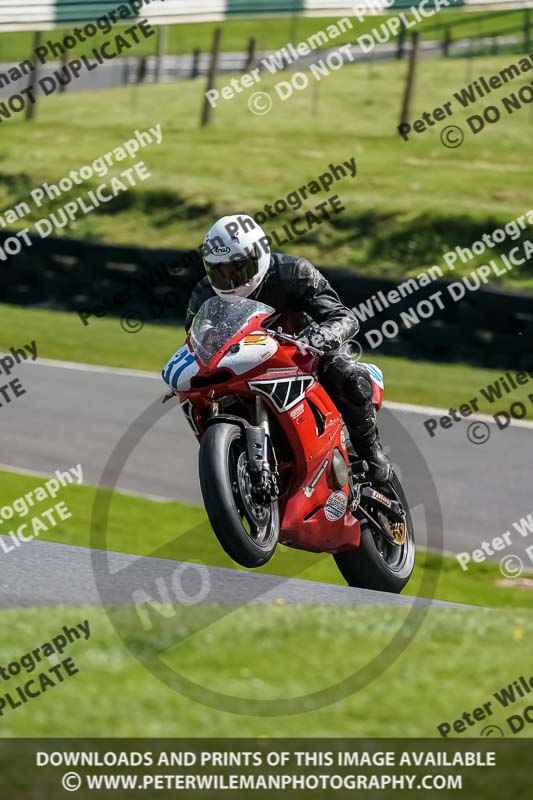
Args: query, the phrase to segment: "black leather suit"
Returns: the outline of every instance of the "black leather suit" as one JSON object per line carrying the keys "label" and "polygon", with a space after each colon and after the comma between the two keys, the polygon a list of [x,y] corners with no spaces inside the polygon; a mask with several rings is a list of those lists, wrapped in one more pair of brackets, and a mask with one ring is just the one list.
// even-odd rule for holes
{"label": "black leather suit", "polygon": [[[266,276],[253,298],[275,308],[280,313],[275,323],[288,333],[300,333],[313,322],[335,332],[335,348],[320,358],[319,379],[341,413],[347,425],[352,443],[361,457],[365,458],[367,449],[376,439],[375,413],[372,404],[372,387],[368,371],[352,359],[349,348],[340,347],[355,336],[359,328],[358,320],[351,310],[342,305],[339,297],[321,273],[307,259],[274,253]],[[215,295],[207,276],[194,287],[188,306],[185,325],[188,331],[195,315],[205,300]]]}

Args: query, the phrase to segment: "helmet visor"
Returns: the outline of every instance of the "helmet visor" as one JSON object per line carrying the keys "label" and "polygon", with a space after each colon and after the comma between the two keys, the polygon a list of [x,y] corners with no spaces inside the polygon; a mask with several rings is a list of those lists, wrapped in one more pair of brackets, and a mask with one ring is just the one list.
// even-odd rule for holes
{"label": "helmet visor", "polygon": [[226,291],[231,292],[250,282],[258,273],[259,269],[258,259],[252,256],[248,256],[240,259],[212,264],[204,260],[205,269],[210,282],[214,288],[220,291]]}

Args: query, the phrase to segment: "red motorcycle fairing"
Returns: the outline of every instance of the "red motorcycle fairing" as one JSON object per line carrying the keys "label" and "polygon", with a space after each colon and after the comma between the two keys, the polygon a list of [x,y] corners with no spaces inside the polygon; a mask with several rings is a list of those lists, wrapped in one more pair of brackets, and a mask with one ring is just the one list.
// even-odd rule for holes
{"label": "red motorcycle fairing", "polygon": [[[223,398],[238,397],[250,406],[252,421],[255,396],[260,395],[281,427],[291,454],[290,458],[277,459],[282,489],[279,499],[280,523],[279,541],[287,546],[315,552],[336,553],[357,547],[360,541],[360,524],[348,508],[348,457],[341,417],[330,397],[316,379],[316,357],[300,351],[294,344],[281,344],[259,327],[267,315],[250,319],[248,325],[227,341],[221,350],[207,364],[203,364],[193,353],[189,337],[172,362],[181,372],[176,384],[181,406],[196,436],[200,439],[207,426],[212,403]],[[347,469],[339,468],[339,459],[343,461]]]}

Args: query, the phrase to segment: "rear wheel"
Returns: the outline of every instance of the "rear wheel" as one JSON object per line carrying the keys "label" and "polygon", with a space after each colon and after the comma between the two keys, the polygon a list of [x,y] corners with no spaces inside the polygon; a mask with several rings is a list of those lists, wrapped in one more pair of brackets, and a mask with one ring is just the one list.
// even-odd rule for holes
{"label": "rear wheel", "polygon": [[254,498],[246,453],[239,426],[221,421],[208,428],[202,438],[199,457],[200,484],[208,517],[221,546],[232,559],[244,567],[258,567],[267,562],[272,556],[276,548],[279,532],[279,514],[277,501],[269,503],[258,503]]}
{"label": "rear wheel", "polygon": [[[401,592],[410,578],[414,567],[415,549],[414,529],[406,497],[398,477],[394,474],[387,490],[382,491],[401,503],[404,514],[404,520],[395,530],[397,542],[393,543],[390,536],[385,536],[376,525],[369,521],[362,512],[358,515],[361,522],[361,542],[359,548],[334,555],[335,560],[344,578],[350,586],[396,593]],[[374,520],[378,519],[378,510],[371,514]]]}

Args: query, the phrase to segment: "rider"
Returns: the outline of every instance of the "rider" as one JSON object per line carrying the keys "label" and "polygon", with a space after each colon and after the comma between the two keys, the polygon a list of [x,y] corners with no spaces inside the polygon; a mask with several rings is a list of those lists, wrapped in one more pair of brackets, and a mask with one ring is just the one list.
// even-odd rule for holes
{"label": "rider", "polygon": [[366,368],[354,361],[349,349],[342,346],[358,333],[359,323],[352,311],[344,306],[324,276],[307,259],[271,252],[266,235],[259,225],[248,215],[233,215],[221,218],[208,231],[202,247],[206,276],[194,288],[188,305],[185,326],[188,332],[195,315],[206,300],[216,294],[223,298],[250,297],[275,308],[278,313],[277,323],[286,333],[298,334],[298,340],[318,348],[326,353],[319,361],[319,380],[333,400],[343,417],[358,455],[369,463],[371,479],[379,483],[386,483],[391,475],[391,465],[381,446],[377,431],[370,376]]}

